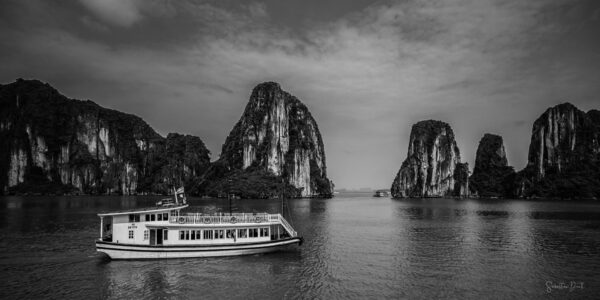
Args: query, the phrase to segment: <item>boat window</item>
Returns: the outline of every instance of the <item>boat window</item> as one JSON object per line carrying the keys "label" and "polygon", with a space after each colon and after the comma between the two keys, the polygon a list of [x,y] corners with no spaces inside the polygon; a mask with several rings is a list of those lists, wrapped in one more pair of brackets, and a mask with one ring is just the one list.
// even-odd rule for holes
{"label": "boat window", "polygon": [[215,239],[223,239],[224,237],[224,230],[215,230]]}
{"label": "boat window", "polygon": [[150,221],[150,215],[146,214],[145,216],[145,220],[146,222]]}
{"label": "boat window", "polygon": [[200,240],[201,238],[201,230],[197,230],[195,231],[196,233],[196,240]]}
{"label": "boat window", "polygon": [[163,240],[168,240],[168,231],[169,230],[165,229],[163,231]]}
{"label": "boat window", "polygon": [[250,228],[249,231],[249,237],[258,237],[258,229],[256,228]]}
{"label": "boat window", "polygon": [[133,239],[134,237],[134,231],[133,230],[129,230],[129,239]]}
{"label": "boat window", "polygon": [[179,231],[180,235],[179,238],[180,240],[184,240],[185,238],[185,231],[181,230]]}
{"label": "boat window", "polygon": [[203,237],[205,240],[209,240],[213,239],[213,231],[211,230],[204,230],[203,235]]}
{"label": "boat window", "polygon": [[168,220],[169,216],[169,214],[167,213],[163,213],[163,220],[166,221]]}
{"label": "boat window", "polygon": [[191,233],[191,240],[195,240],[196,234],[195,235],[195,230],[192,230]]}
{"label": "boat window", "polygon": [[129,214],[129,222],[140,222],[140,215],[138,214]]}
{"label": "boat window", "polygon": [[157,217],[157,221],[162,221],[162,214],[158,214]]}
{"label": "boat window", "polygon": [[226,236],[228,239],[232,239],[235,238],[235,229],[229,229],[227,230],[226,231]]}
{"label": "boat window", "polygon": [[185,233],[185,239],[188,240],[190,239],[190,234],[189,230],[186,230]]}
{"label": "boat window", "polygon": [[149,238],[149,232],[148,230],[144,230],[144,234],[143,238],[144,240],[148,240]]}
{"label": "boat window", "polygon": [[260,228],[260,237],[264,237],[268,236],[268,228]]}
{"label": "boat window", "polygon": [[155,221],[155,219],[156,215],[153,214],[149,216],[151,216],[151,221]]}
{"label": "boat window", "polygon": [[247,231],[249,230],[245,229],[238,229],[238,238],[247,238]]}

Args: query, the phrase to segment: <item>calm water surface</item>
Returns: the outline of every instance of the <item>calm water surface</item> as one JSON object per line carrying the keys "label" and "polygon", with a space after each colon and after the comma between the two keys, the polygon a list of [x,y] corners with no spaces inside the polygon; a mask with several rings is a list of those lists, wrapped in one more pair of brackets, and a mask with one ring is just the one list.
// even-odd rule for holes
{"label": "calm water surface", "polygon": [[[362,194],[343,194],[333,199],[298,199],[289,201],[292,223],[305,239],[304,244],[295,250],[270,254],[240,257],[143,261],[111,261],[94,251],[94,240],[99,234],[99,212],[150,205],[157,199],[149,197],[0,197],[0,298],[215,298],[471,298],[594,298],[600,296],[600,203],[572,203],[487,200],[419,199],[395,200]],[[279,201],[237,200],[234,205],[238,211],[279,212]],[[226,202],[215,200],[191,199],[191,205],[206,211],[227,211]],[[547,289],[547,283],[570,285],[571,281],[583,284],[583,289]]]}

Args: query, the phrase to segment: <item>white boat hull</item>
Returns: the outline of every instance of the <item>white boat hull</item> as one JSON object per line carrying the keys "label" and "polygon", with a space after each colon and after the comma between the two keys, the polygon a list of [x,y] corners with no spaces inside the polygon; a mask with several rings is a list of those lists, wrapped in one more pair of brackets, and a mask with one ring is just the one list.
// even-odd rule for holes
{"label": "white boat hull", "polygon": [[214,257],[225,256],[230,256],[249,255],[279,251],[283,250],[297,244],[301,244],[303,240],[299,237],[289,238],[290,239],[255,243],[248,243],[217,245],[202,245],[160,246],[121,244],[109,242],[96,241],[96,248],[98,252],[102,252],[106,254],[112,259],[118,260],[135,259],[157,259],[180,258]]}

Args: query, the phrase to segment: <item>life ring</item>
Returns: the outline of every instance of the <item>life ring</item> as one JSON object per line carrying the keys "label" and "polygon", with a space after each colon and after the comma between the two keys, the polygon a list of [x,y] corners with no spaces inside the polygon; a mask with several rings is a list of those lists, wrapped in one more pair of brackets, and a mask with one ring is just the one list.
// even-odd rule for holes
{"label": "life ring", "polygon": [[256,223],[261,223],[262,221],[263,220],[259,217],[256,217],[255,220]]}
{"label": "life ring", "polygon": [[234,217],[231,217],[230,219],[230,223],[235,224],[237,221],[238,220]]}
{"label": "life ring", "polygon": [[178,219],[178,223],[180,224],[184,224],[185,222],[185,218],[182,216],[181,215]]}
{"label": "life ring", "polygon": [[207,217],[203,218],[203,223],[208,224],[212,223],[211,222],[211,221],[210,217]]}

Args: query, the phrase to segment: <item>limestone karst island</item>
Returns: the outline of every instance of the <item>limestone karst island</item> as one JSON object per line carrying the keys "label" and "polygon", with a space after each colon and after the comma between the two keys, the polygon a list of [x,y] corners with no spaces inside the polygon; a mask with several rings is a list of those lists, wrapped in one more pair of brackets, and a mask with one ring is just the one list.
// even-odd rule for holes
{"label": "limestone karst island", "polygon": [[594,110],[583,112],[570,103],[565,103],[547,109],[533,124],[527,167],[517,172],[508,165],[502,137],[494,134],[484,134],[477,148],[474,171],[470,177],[468,165],[461,162],[460,152],[456,144],[454,133],[447,123],[431,120],[417,122],[412,128],[407,156],[392,184],[392,196],[397,197],[453,197],[521,198],[592,199],[600,199],[600,111]]}
{"label": "limestone karst island", "polygon": [[317,124],[306,106],[299,100],[281,89],[277,83],[267,82],[254,87],[244,113],[226,139],[219,159],[211,164],[209,153],[200,137],[170,133],[165,138],[139,117],[104,108],[93,102],[69,99],[50,86],[39,81],[20,79],[13,83],[0,86],[0,138],[3,142],[0,146],[0,182],[4,194],[19,193],[30,194],[165,194],[175,185],[184,185],[189,194],[215,196],[231,193],[243,198],[276,198],[283,190],[288,197],[332,197],[334,184],[328,179],[324,146]]}
{"label": "limestone karst island", "polygon": [[[0,86],[0,182],[3,194],[165,194],[175,185],[184,185],[191,195],[218,197],[232,193],[242,198],[274,198],[283,193],[288,197],[333,197],[334,183],[328,178],[324,143],[316,121],[303,103],[273,82],[261,83],[252,90],[245,110],[226,138],[219,158],[212,162],[201,137],[171,133],[164,138],[139,117],[102,107],[91,101],[69,99],[47,84],[34,80],[19,80]],[[477,148],[474,168],[471,172],[457,145],[454,132],[448,123],[435,120],[420,121],[412,126],[407,155],[392,183],[391,192],[393,197],[458,197],[592,199],[600,199],[600,113],[597,109],[584,112],[567,102],[547,109],[533,124],[527,167],[517,172],[508,163],[502,137],[491,133],[483,135]]]}

